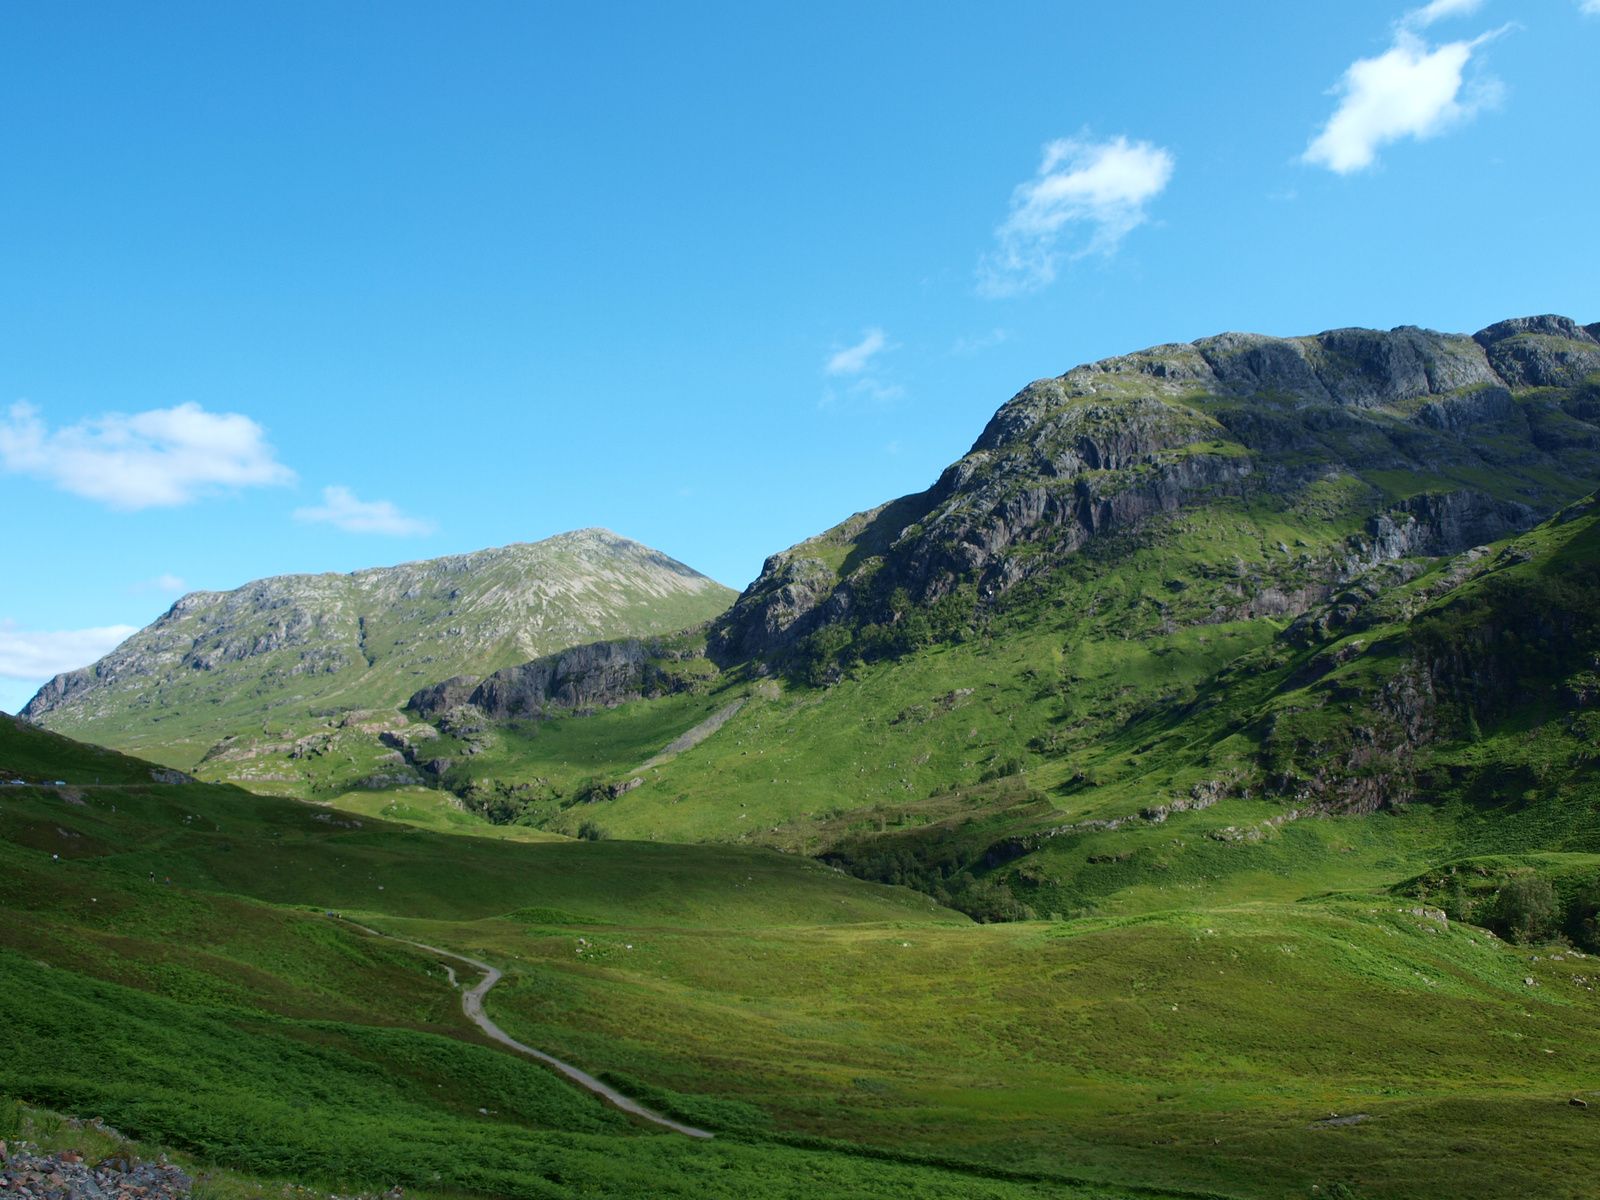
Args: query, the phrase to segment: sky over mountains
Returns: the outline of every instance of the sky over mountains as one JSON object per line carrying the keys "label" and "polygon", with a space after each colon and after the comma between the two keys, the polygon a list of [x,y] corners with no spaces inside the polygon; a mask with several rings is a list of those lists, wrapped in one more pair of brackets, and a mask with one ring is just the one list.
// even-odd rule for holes
{"label": "sky over mountains", "polygon": [[1580,150],[1599,107],[1600,6],[1593,1],[1436,0],[1424,7],[1233,5],[1222,17],[1188,4],[814,7],[781,15],[716,4],[685,11],[424,5],[58,6],[0,13],[0,142],[12,181],[0,194],[0,480],[12,569],[0,587],[0,707],[15,708],[48,674],[88,662],[187,588],[225,589],[268,574],[355,569],[608,525],[740,588],[769,553],[885,497],[925,487],[1018,387],[1084,360],[1237,328],[1277,334],[1412,323],[1467,333],[1514,312],[1596,319],[1595,162]]}

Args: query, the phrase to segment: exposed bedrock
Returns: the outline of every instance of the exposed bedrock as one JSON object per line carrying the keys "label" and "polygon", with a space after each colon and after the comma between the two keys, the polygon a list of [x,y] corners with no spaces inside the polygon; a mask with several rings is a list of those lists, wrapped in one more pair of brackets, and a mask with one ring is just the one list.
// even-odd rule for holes
{"label": "exposed bedrock", "polygon": [[641,696],[648,657],[644,644],[638,638],[585,645],[495,672],[480,682],[464,676],[416,692],[407,706],[426,719],[462,705],[471,705],[492,719],[520,716],[535,717],[552,710],[571,710],[608,706]]}
{"label": "exposed bedrock", "polygon": [[[1029,385],[999,409],[966,455],[946,469],[931,489],[856,515],[827,533],[767,558],[760,576],[711,628],[709,652],[724,664],[785,651],[821,627],[857,616],[884,619],[885,597],[902,588],[912,602],[934,602],[962,583],[974,585],[980,598],[999,594],[1034,572],[1048,569],[1093,538],[1209,498],[1258,488],[1285,495],[1318,479],[1367,470],[1427,472],[1486,467],[1599,446],[1600,391],[1589,377],[1600,368],[1600,325],[1585,327],[1559,316],[1506,320],[1470,337],[1405,326],[1387,331],[1343,328],[1300,339],[1229,333],[1102,360]],[[1448,554],[1530,527],[1560,504],[1531,488],[1527,502],[1499,499],[1457,484],[1386,507],[1375,492],[1366,555],[1377,558]],[[1569,388],[1546,401],[1529,388]],[[1536,463],[1572,475],[1571,464],[1547,460]]]}

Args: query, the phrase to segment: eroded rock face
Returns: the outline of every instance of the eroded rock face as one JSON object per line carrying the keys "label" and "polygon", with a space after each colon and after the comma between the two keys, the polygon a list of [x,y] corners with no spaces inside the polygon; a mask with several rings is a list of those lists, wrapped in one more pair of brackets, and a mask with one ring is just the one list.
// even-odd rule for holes
{"label": "eroded rock face", "polygon": [[[998,410],[965,457],[945,470],[929,490],[854,516],[833,530],[767,559],[760,576],[712,627],[710,650],[723,663],[784,652],[826,625],[866,613],[895,587],[915,602],[934,602],[960,583],[974,584],[980,597],[998,594],[1096,537],[1212,497],[1259,488],[1282,491],[1350,471],[1504,467],[1508,441],[1525,443],[1529,461],[1600,443],[1600,402],[1575,393],[1530,425],[1528,402],[1513,393],[1532,387],[1570,387],[1600,368],[1600,346],[1591,330],[1559,316],[1504,321],[1471,337],[1405,326],[1391,330],[1341,329],[1299,339],[1232,333],[1105,359],[1029,385]],[[1447,554],[1527,528],[1560,505],[1555,497],[1514,502],[1459,488],[1418,496],[1386,509],[1374,490],[1372,536],[1363,553],[1375,558]]]}
{"label": "eroded rock face", "polygon": [[692,638],[653,640],[628,639],[584,645],[500,670],[481,681],[463,676],[415,692],[406,706],[425,720],[438,722],[440,727],[470,732],[488,722],[517,718],[536,719],[561,713],[585,714],[631,700],[671,693],[695,686],[693,680],[668,669],[670,664],[703,659],[703,650]]}
{"label": "eroded rock face", "polygon": [[1392,330],[1342,329],[1304,338],[1277,339],[1260,335],[1231,333],[1203,339],[1195,344],[1221,386],[1240,396],[1272,391],[1290,394],[1303,400],[1357,408],[1368,408],[1477,385],[1500,383],[1481,346],[1471,338],[1405,326]]}
{"label": "eroded rock face", "polygon": [[1489,360],[1501,379],[1510,387],[1573,387],[1600,368],[1600,340],[1595,333],[1596,326],[1582,327],[1564,316],[1547,315],[1502,321],[1473,336],[1485,349]]}
{"label": "eroded rock face", "polygon": [[[1457,434],[1480,428],[1499,428],[1527,435],[1527,421],[1520,408],[1514,403],[1510,391],[1502,386],[1493,385],[1431,400],[1419,410],[1415,418],[1418,423],[1439,431]],[[1512,429],[1520,424],[1520,430]]]}
{"label": "eroded rock face", "polygon": [[647,657],[643,644],[635,638],[623,641],[592,644],[502,670],[488,677],[475,689],[467,701],[492,719],[539,715],[552,708],[569,710],[613,705],[625,699],[638,698]]}
{"label": "eroded rock face", "polygon": [[441,683],[420,690],[413,694],[407,703],[407,707],[427,717],[470,703],[470,698],[480,682],[476,676],[456,676]]}
{"label": "eroded rock face", "polygon": [[1370,522],[1374,534],[1373,561],[1422,556],[1442,556],[1458,553],[1465,548],[1499,540],[1532,527],[1544,516],[1531,506],[1492,498],[1476,491],[1465,489],[1449,493],[1424,494],[1402,502]]}

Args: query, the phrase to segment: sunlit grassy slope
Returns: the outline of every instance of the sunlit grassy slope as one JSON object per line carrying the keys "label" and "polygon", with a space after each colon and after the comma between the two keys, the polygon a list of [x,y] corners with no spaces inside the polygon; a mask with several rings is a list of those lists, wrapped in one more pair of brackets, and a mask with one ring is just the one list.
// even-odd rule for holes
{"label": "sunlit grassy slope", "polygon": [[[171,1141],[257,1173],[522,1195],[791,1195],[1068,1196],[1138,1184],[1166,1194],[1301,1195],[1344,1182],[1365,1196],[1453,1196],[1468,1176],[1477,1195],[1598,1194],[1571,1166],[1600,1150],[1600,1126],[1567,1100],[1600,1090],[1592,959],[1566,948],[1512,948],[1475,927],[1446,922],[1403,881],[1440,869],[1452,822],[1432,809],[1291,823],[1261,841],[1221,842],[1176,823],[1205,816],[1240,824],[1245,808],[1174,816],[1161,831],[1173,855],[1194,844],[1213,869],[1151,883],[1136,874],[1102,900],[1097,918],[976,925],[906,889],[882,887],[772,848],[618,841],[527,844],[442,834],[216,785],[10,788],[0,800],[0,1006],[11,1042],[0,1087]],[[482,1043],[435,959],[325,916],[330,907],[390,932],[485,957],[508,972],[488,1008],[514,1035],[724,1130],[709,1148],[639,1130],[537,1068]],[[1600,859],[1571,852],[1493,863],[1591,877]],[[888,1159],[861,1158],[850,1146],[883,1147]]]}
{"label": "sunlit grassy slope", "polygon": [[[1196,547],[1208,536],[1243,556],[1248,530],[1258,558],[1274,531],[1222,506],[1107,543],[1035,585],[1022,585],[973,636],[860,667],[828,688],[736,677],[708,695],[635,702],[589,717],[505,727],[472,763],[466,808],[533,790],[515,824],[577,832],[583,824],[629,839],[746,841],[825,857],[870,878],[915,886],[981,917],[1121,911],[1196,895],[1233,873],[1284,879],[1284,894],[1315,886],[1324,870],[1312,847],[1349,842],[1335,853],[1367,864],[1364,883],[1391,881],[1428,855],[1600,847],[1591,800],[1594,718],[1583,711],[1597,611],[1592,578],[1600,563],[1600,518],[1582,504],[1523,536],[1454,558],[1380,564],[1307,617],[1339,609],[1341,626],[1296,625],[1261,616],[1190,623],[1195,612],[1229,618],[1226,588],[1269,565],[1259,561],[1210,577]],[[1404,834],[1380,823],[1332,836],[1316,815],[1424,805],[1426,813]],[[669,738],[738,697],[740,711],[700,746],[639,771]],[[594,782],[643,780],[613,798]],[[1272,551],[1291,565],[1278,586],[1294,587],[1294,552]]]}
{"label": "sunlit grassy slope", "polygon": [[1098,740],[1154,699],[1192,690],[1224,667],[1273,641],[1282,624],[1245,618],[1189,625],[1188,618],[1211,615],[1218,603],[1237,606],[1240,582],[1266,571],[1289,587],[1309,576],[1315,558],[1358,524],[1353,512],[1315,532],[1319,546],[1286,556],[1268,547],[1283,533],[1268,515],[1221,504],[1214,509],[1176,514],[1143,535],[1114,539],[997,612],[973,635],[890,662],[866,666],[827,688],[732,677],[705,695],[632,702],[593,716],[499,727],[484,754],[466,755],[463,739],[441,738],[436,753],[453,756],[483,794],[546,781],[568,801],[593,780],[624,781],[679,734],[739,697],[746,703],[725,726],[694,749],[641,773],[644,785],[580,814],[553,800],[531,806],[525,820],[574,833],[580,818],[594,819],[619,836],[672,839],[748,838],[815,850],[810,823],[848,811],[920,800],[1026,766],[1036,786],[1049,789],[1073,777],[1081,766],[1072,751],[1095,748]]}

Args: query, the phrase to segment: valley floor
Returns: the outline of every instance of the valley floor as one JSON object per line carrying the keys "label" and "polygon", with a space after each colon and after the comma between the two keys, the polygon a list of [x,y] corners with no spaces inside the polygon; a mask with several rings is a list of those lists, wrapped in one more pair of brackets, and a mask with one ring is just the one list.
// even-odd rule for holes
{"label": "valley floor", "polygon": [[[510,1195],[1121,1195],[1306,1196],[1455,1196],[1470,1177],[1474,1196],[1600,1195],[1586,1164],[1600,1151],[1600,961],[1567,948],[1518,948],[1373,882],[1358,819],[1321,820],[1325,889],[1306,897],[1271,871],[1225,880],[1191,908],[1164,905],[1158,888],[1120,916],[978,925],[909,891],[861,881],[798,856],[755,847],[491,840],[438,834],[217,786],[13,789],[0,802],[0,1005],[10,1037],[0,1087],[257,1175],[288,1174],[338,1187],[400,1184]],[[576,1064],[652,1108],[719,1134],[707,1144],[654,1133],[490,1042],[469,1025],[439,957],[360,932],[328,910],[386,933],[473,956],[505,972],[485,1008],[512,1037]],[[1391,881],[1425,863],[1429,816],[1395,816],[1387,844],[1418,848],[1387,868]]]}

